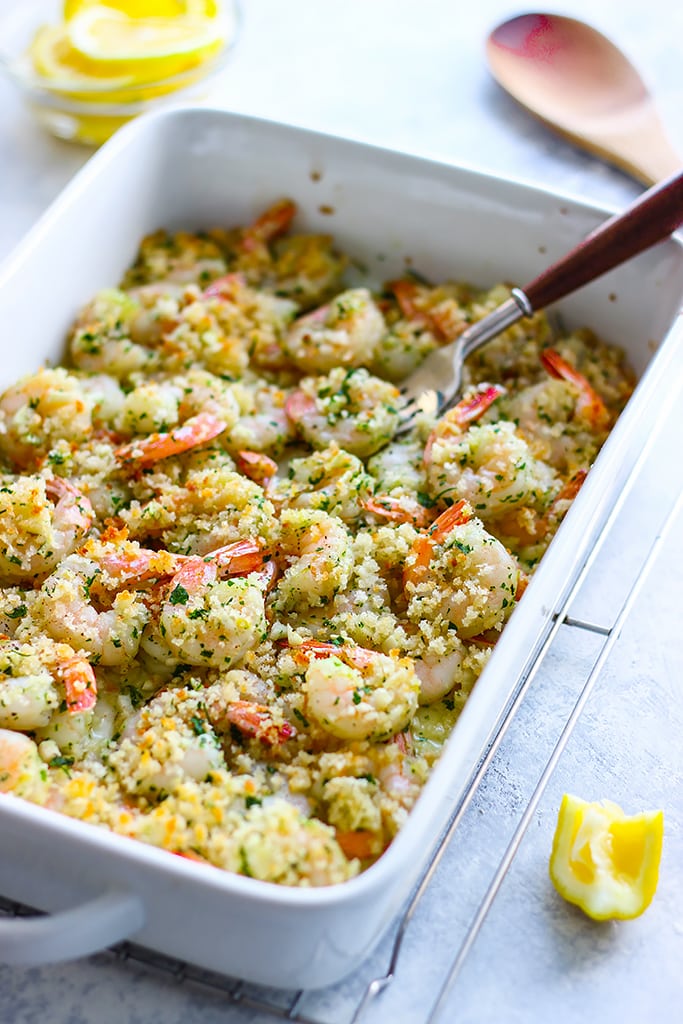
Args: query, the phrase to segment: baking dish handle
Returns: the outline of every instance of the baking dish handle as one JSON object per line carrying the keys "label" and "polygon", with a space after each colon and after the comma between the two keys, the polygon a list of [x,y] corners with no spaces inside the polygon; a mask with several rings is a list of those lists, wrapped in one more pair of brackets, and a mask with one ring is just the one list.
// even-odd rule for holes
{"label": "baking dish handle", "polygon": [[76,959],[101,950],[132,935],[142,927],[145,917],[142,902],[133,893],[109,891],[74,908],[55,913],[27,918],[0,919],[0,962],[20,966],[34,966]]}

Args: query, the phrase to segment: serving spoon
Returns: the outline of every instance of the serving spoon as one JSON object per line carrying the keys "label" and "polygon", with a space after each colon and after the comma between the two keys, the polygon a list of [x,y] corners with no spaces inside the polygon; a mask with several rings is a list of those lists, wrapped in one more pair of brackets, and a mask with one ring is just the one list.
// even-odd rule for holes
{"label": "serving spoon", "polygon": [[667,237],[683,223],[683,171],[648,190],[623,212],[607,220],[564,256],[522,288],[513,288],[510,298],[486,316],[466,329],[456,340],[433,351],[410,377],[402,389],[407,404],[402,408],[398,435],[410,429],[417,412],[441,415],[454,405],[460,393],[464,360],[478,348],[525,316],[529,316],[564,297]]}
{"label": "serving spoon", "polygon": [[651,185],[669,176],[683,164],[667,138],[651,97],[637,70],[614,44],[597,30],[578,20],[554,14],[522,14],[497,26],[488,37],[486,51],[489,67],[496,81],[528,111],[571,141],[615,165],[646,185]]}

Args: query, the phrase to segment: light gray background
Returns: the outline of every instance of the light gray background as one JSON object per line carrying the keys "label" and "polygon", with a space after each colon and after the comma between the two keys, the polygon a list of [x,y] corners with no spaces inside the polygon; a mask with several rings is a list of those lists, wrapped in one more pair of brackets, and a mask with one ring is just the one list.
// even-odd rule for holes
{"label": "light gray background", "polygon": [[[681,738],[683,727],[683,546],[680,514],[552,779],[508,875],[439,1020],[486,1024],[599,1021],[605,1024],[681,1021],[683,942],[683,806]],[[552,186],[614,204],[626,204],[641,187],[555,138],[520,110],[492,83],[483,61],[483,41],[489,28],[520,9],[500,0],[245,0],[243,32],[229,67],[212,88],[211,103],[458,162]],[[564,626],[530,694],[500,749],[409,930],[393,984],[368,1010],[362,1021],[422,1024],[435,1001],[452,960],[600,647],[597,638]],[[661,806],[665,809],[666,835],[659,890],[647,915],[631,923],[595,925],[558,899],[547,879],[547,862],[559,799],[566,789],[591,799],[609,795],[630,811]],[[103,955],[81,963],[31,970],[0,967],[0,1024],[239,1024],[270,1019],[207,992]],[[681,443],[683,435],[680,382],[670,382],[679,395],[573,612],[609,625],[637,574],[652,540],[682,488]],[[86,159],[89,151],[49,139],[32,121],[10,84],[0,79],[0,258],[4,257]],[[636,63],[656,96],[670,134],[683,154],[683,7],[678,0],[571,0],[546,8],[585,18],[614,39]],[[368,979],[387,970],[390,935],[362,971],[336,988],[305,997],[300,1013],[330,1022],[347,1021]],[[7,325],[0,325],[5,345],[12,345]]]}

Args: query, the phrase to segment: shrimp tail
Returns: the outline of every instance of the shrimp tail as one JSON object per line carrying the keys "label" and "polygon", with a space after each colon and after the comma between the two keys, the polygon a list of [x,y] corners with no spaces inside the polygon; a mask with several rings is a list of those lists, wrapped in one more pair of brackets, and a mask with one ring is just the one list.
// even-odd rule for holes
{"label": "shrimp tail", "polygon": [[274,204],[256,219],[251,226],[245,230],[242,241],[242,248],[244,252],[251,252],[263,245],[275,239],[287,231],[297,211],[297,206],[292,200],[284,199]]}
{"label": "shrimp tail", "polygon": [[421,326],[432,331],[438,341],[448,343],[454,340],[464,331],[465,324],[457,309],[455,310],[438,306],[430,310],[424,308],[420,302],[420,291],[419,286],[415,281],[403,278],[389,282],[388,287],[393,293],[403,316],[417,326]]}
{"label": "shrimp tail", "polygon": [[65,514],[76,527],[85,531],[89,529],[95,517],[95,512],[89,499],[69,481],[60,477],[53,477],[45,481],[45,488],[47,496],[55,503],[57,509]]}
{"label": "shrimp tail", "polygon": [[235,301],[237,297],[237,293],[248,284],[245,275],[239,272],[231,272],[212,281],[204,291],[203,298],[216,298],[226,300]]}
{"label": "shrimp tail", "polygon": [[270,710],[267,706],[258,704],[243,700],[238,700],[231,703],[226,714],[228,722],[249,738],[253,738],[268,746],[277,746],[296,736],[296,728],[288,722],[277,723],[273,720]]}
{"label": "shrimp tail", "polygon": [[368,830],[344,831],[336,830],[335,837],[345,856],[349,859],[359,859],[364,860],[373,857],[378,853],[377,846],[377,838],[376,834]]}
{"label": "shrimp tail", "polygon": [[556,495],[542,519],[542,526],[544,530],[550,529],[553,520],[557,520],[562,517],[566,512],[568,507],[573,501],[577,495],[587,476],[587,470],[579,470],[567,481]]}
{"label": "shrimp tail", "polygon": [[471,506],[464,500],[461,500],[448,507],[444,512],[440,514],[429,529],[428,534],[433,543],[440,543],[456,526],[465,524],[471,519],[473,514]]}
{"label": "shrimp tail", "polygon": [[463,399],[454,407],[452,415],[458,426],[463,427],[472,422],[478,420],[493,403],[505,393],[505,389],[497,385],[490,385],[483,391],[477,392],[474,396]]}
{"label": "shrimp tail", "polygon": [[[458,433],[471,423],[479,419],[493,403],[505,393],[505,388],[498,385],[490,385],[483,390],[463,399],[444,415],[441,423],[454,426]],[[423,460],[426,466],[430,466],[432,448],[440,432],[438,424],[429,436],[425,445]]]}
{"label": "shrimp tail", "polygon": [[417,585],[426,578],[429,565],[432,559],[435,545],[441,543],[456,526],[466,524],[472,517],[473,513],[470,505],[464,500],[460,500],[447,508],[444,512],[440,514],[428,530],[417,537],[412,545],[410,553],[411,560],[404,570],[404,581]]}
{"label": "shrimp tail", "polygon": [[205,557],[205,561],[213,563],[221,570],[230,575],[244,575],[261,568],[264,562],[263,554],[260,544],[253,540],[242,540],[215,550]]}
{"label": "shrimp tail", "polygon": [[257,452],[249,450],[241,450],[237,452],[236,463],[239,471],[253,481],[261,485],[265,485],[276,475],[278,467],[277,462],[262,452]]}
{"label": "shrimp tail", "polygon": [[165,577],[176,572],[191,556],[180,555],[164,550],[155,550],[140,548],[139,550],[106,552],[101,559],[102,567],[120,583],[124,583],[130,580],[141,581]]}
{"label": "shrimp tail", "polygon": [[168,432],[151,434],[146,438],[136,440],[117,449],[114,454],[120,464],[133,465],[138,468],[146,468],[152,466],[159,460],[183,453],[214,439],[226,429],[227,423],[210,413],[202,412],[190,418],[182,425]]}
{"label": "shrimp tail", "polygon": [[564,485],[555,497],[551,506],[551,509],[562,501],[571,501],[577,496],[587,476],[587,470],[578,470]]}
{"label": "shrimp tail", "polygon": [[286,416],[292,424],[296,425],[317,412],[317,408],[314,399],[301,390],[296,390],[289,394],[285,402],[284,408]]}
{"label": "shrimp tail", "polygon": [[569,364],[557,351],[551,348],[546,348],[540,354],[540,361],[548,373],[555,378],[564,380],[574,386],[578,392],[578,396],[576,404],[576,413],[588,422],[592,429],[599,430],[607,427],[611,418],[604,402],[588,381],[586,377]]}
{"label": "shrimp tail", "polygon": [[236,576],[247,575],[262,568],[264,561],[262,550],[259,544],[252,540],[242,540],[215,550],[205,556],[192,556],[186,557],[179,569],[172,578],[169,585],[170,600],[174,602],[173,593],[179,594],[178,587],[188,593],[194,593],[215,580],[221,574]]}
{"label": "shrimp tail", "polygon": [[[305,639],[298,645],[292,647],[292,654],[294,658],[299,664],[306,665],[314,658],[323,658],[335,655],[340,657],[341,646],[330,642],[316,640],[312,638]],[[285,640],[284,646],[290,646]]]}
{"label": "shrimp tail", "polygon": [[67,711],[73,714],[90,710],[95,706],[97,699],[97,687],[95,675],[93,668],[84,658],[74,655],[58,667],[57,673],[65,688]]}
{"label": "shrimp tail", "polygon": [[415,322],[427,324],[428,318],[421,310],[416,302],[419,292],[416,282],[406,279],[398,279],[387,283],[387,287],[394,295],[403,316],[407,319]]}
{"label": "shrimp tail", "polygon": [[369,666],[375,656],[375,651],[345,643],[339,644],[311,639],[304,639],[301,644],[292,649],[295,660],[302,664],[308,664],[312,658],[320,658],[337,657],[350,666],[361,669]]}
{"label": "shrimp tail", "polygon": [[326,321],[331,309],[331,303],[326,303],[304,314],[296,319],[294,325],[297,327],[304,325],[308,327],[313,327],[323,325]]}
{"label": "shrimp tail", "polygon": [[261,568],[256,570],[258,573],[261,584],[266,594],[272,590],[278,578],[279,572],[279,568],[273,559],[264,562]]}
{"label": "shrimp tail", "polygon": [[430,518],[428,510],[423,506],[416,503],[410,503],[394,498],[389,495],[377,494],[363,502],[363,507],[365,511],[382,518],[399,523],[410,523],[419,528],[423,528],[429,525]]}

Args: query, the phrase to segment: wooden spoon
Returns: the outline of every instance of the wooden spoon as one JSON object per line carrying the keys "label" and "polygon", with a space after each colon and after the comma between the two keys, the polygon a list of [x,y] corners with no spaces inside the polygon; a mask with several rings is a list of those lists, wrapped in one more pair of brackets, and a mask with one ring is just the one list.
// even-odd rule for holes
{"label": "wooden spoon", "polygon": [[492,31],[487,41],[486,51],[491,72],[501,86],[532,114],[573,142],[615,165],[648,186],[674,173],[683,163],[667,139],[650,94],[637,71],[620,50],[602,34],[579,20],[552,14],[525,14],[504,22]]}

